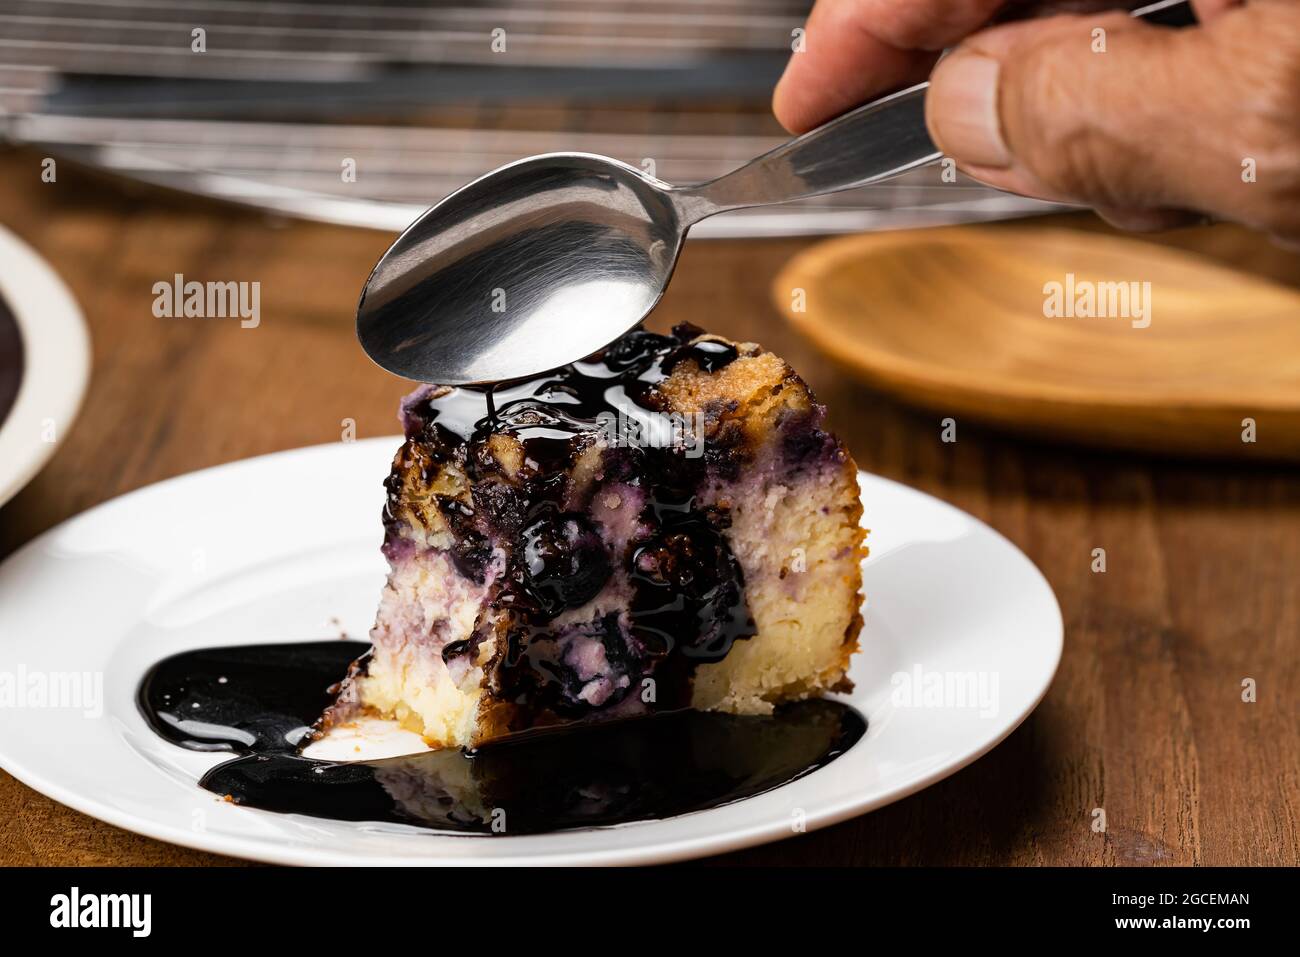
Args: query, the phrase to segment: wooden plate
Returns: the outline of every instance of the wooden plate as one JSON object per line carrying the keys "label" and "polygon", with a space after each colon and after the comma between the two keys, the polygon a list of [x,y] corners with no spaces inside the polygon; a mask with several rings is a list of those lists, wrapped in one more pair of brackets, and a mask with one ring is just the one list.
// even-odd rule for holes
{"label": "wooden plate", "polygon": [[787,264],[772,285],[777,305],[796,327],[826,352],[881,390],[960,421],[963,417],[1052,438],[1123,448],[1239,457],[1300,459],[1300,293],[1273,282],[1235,271],[1195,255],[1138,240],[1053,228],[956,227],[847,237],[814,245]]}

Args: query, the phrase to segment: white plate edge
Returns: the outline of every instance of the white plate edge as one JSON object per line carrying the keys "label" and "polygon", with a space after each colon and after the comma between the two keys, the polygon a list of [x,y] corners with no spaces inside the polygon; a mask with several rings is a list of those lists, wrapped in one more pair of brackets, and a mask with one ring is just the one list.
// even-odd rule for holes
{"label": "white plate edge", "polygon": [[[68,287],[38,253],[11,232],[0,225],[0,254],[13,268],[0,273],[0,293],[10,305],[22,341],[24,359],[18,394],[0,429],[0,462],[18,462],[18,468],[0,470],[0,507],[21,490],[50,459],[70,430],[86,393],[90,371],[90,340],[83,314]],[[28,430],[34,440],[41,419],[55,420],[56,442],[25,442],[21,435]]]}

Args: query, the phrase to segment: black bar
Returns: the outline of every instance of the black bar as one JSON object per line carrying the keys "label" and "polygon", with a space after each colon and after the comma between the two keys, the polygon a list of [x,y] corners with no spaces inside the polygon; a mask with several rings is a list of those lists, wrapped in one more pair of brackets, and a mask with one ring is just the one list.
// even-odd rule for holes
{"label": "black bar", "polygon": [[1027,931],[1051,933],[1035,941],[1072,944],[1097,938],[1146,944],[1209,940],[1231,948],[1262,931],[1274,937],[1291,923],[1290,890],[1296,874],[1290,870],[1198,868],[998,869],[737,869],[689,866],[621,871],[482,871],[284,870],[269,868],[150,869],[0,869],[0,915],[12,939],[79,933],[134,942],[132,926],[80,928],[50,926],[70,913],[73,887],[84,912],[88,896],[149,894],[149,938],[252,951],[283,940],[304,947],[358,943],[405,949],[406,941],[444,951],[458,941],[487,943],[498,951],[515,939],[528,946],[549,939],[556,948],[606,949],[619,941],[640,940],[675,948],[704,925],[724,933],[731,953],[747,939],[772,950],[783,926],[820,949],[833,937],[863,950],[914,939],[922,948],[944,939],[989,944],[1023,940]]}

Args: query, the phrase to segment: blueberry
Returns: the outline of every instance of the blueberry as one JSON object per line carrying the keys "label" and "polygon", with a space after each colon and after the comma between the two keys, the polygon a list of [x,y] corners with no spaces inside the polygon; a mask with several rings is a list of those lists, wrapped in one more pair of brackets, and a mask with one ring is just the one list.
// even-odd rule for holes
{"label": "blueberry", "polygon": [[436,495],[434,499],[454,536],[454,543],[451,550],[452,560],[461,574],[480,584],[485,581],[487,567],[491,560],[493,552],[490,540],[476,528],[476,513],[473,507],[450,496]]}
{"label": "blueberry", "polygon": [[717,661],[725,657],[734,641],[755,634],[744,595],[743,574],[724,537],[705,520],[702,512],[665,513],[669,525],[634,552],[632,578],[635,590],[631,613],[634,630],[644,646],[661,655],[676,649],[696,661]]}
{"label": "blueberry", "polygon": [[656,356],[667,352],[678,344],[674,339],[638,328],[626,334],[607,347],[603,354],[604,361],[612,369],[623,370],[639,364],[644,364]]}
{"label": "blueberry", "polygon": [[722,546],[721,539],[709,530],[700,527],[691,534],[674,532],[661,535],[638,550],[635,557],[636,567],[646,582],[669,587],[694,599],[705,597],[717,586],[721,577],[720,568],[724,565],[720,550]]}
{"label": "blueberry", "polygon": [[582,605],[597,595],[611,574],[610,563],[602,540],[588,521],[581,514],[560,512],[548,507],[523,530],[523,570],[528,590],[548,616],[553,617],[565,609]]}
{"label": "blueberry", "polygon": [[471,490],[474,503],[498,534],[509,537],[518,535],[526,519],[527,504],[524,492],[520,489],[504,482],[494,481],[486,481],[478,484]]}
{"label": "blueberry", "polygon": [[693,360],[701,371],[714,372],[739,358],[738,350],[731,344],[716,340],[704,339],[693,343],[679,346],[663,360],[663,370],[670,373],[679,363],[688,359]]}

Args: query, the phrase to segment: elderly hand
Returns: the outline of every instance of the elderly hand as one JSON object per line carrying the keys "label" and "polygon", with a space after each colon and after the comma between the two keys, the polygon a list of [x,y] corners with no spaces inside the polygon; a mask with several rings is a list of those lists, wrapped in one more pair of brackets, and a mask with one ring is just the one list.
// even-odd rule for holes
{"label": "elderly hand", "polygon": [[[1002,0],[818,0],[807,23],[805,51],[794,54],[773,98],[776,117],[793,132],[801,132],[879,94],[922,80],[932,68],[926,116],[934,142],[968,174],[993,186],[1023,194],[1091,205],[1115,224],[1132,229],[1163,229],[1205,215],[1239,221],[1291,242],[1300,242],[1300,0],[1193,0],[1200,26],[1170,30],[1134,20],[1121,12],[1052,15],[1048,4],[1014,4],[1018,16],[1031,6],[1039,18],[986,27],[1010,6]],[[936,66],[940,50],[956,48]]]}

